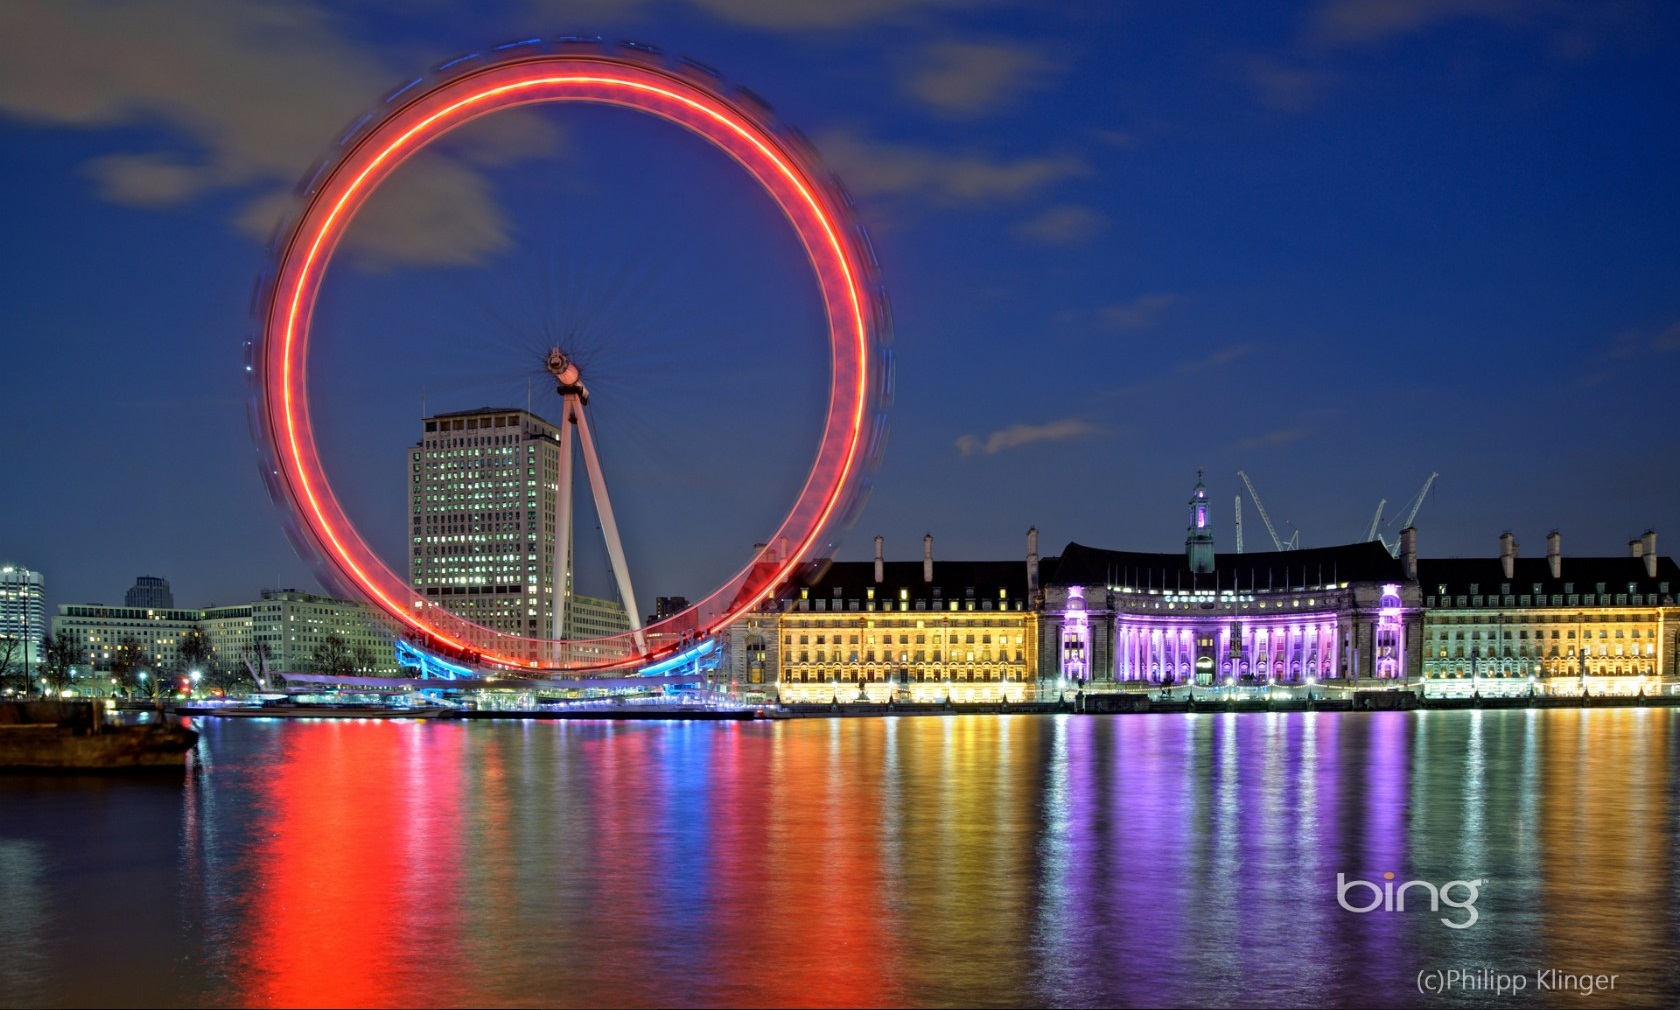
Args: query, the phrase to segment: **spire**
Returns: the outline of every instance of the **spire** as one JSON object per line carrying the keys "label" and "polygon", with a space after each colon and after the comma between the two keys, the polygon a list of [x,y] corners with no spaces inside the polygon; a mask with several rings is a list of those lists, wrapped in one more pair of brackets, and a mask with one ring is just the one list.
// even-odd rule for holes
{"label": "spire", "polygon": [[1198,478],[1189,502],[1190,520],[1186,542],[1186,561],[1192,572],[1199,574],[1212,573],[1215,568],[1213,535],[1208,519],[1207,489],[1203,479],[1205,471],[1198,467]]}

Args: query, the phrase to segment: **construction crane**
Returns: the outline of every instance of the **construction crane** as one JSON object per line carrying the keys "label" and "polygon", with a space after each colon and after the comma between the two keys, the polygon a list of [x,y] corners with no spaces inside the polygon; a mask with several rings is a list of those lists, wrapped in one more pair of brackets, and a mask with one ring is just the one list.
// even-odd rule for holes
{"label": "construction crane", "polygon": [[1362,542],[1368,542],[1378,540],[1380,535],[1380,527],[1383,510],[1387,502],[1386,498],[1380,500],[1368,530]]}
{"label": "construction crane", "polygon": [[1237,495],[1234,502],[1235,534],[1236,553],[1240,554],[1244,552],[1244,545],[1242,527],[1241,495]]}
{"label": "construction crane", "polygon": [[1245,472],[1239,470],[1238,474],[1248,491],[1276,550],[1281,551],[1299,549],[1299,530],[1294,531],[1291,537],[1287,542],[1280,539],[1251,481]]}
{"label": "construction crane", "polygon": [[[1406,504],[1404,518],[1398,519],[1400,529],[1404,530],[1412,525],[1423,502],[1439,475],[1438,472],[1432,472],[1426,480],[1418,493]],[[1376,539],[1383,543],[1393,557],[1399,555],[1399,540],[1398,536],[1392,541],[1377,534],[1366,539]],[[1389,525],[1393,525],[1398,520],[1390,520]]]}

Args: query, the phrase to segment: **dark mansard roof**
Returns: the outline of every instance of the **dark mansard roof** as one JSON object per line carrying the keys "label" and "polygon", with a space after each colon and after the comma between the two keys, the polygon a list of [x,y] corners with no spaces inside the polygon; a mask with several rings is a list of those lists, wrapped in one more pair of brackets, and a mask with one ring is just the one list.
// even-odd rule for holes
{"label": "dark mansard roof", "polygon": [[1236,588],[1261,590],[1360,582],[1404,583],[1402,563],[1390,555],[1382,543],[1372,542],[1280,552],[1222,553],[1215,555],[1215,572],[1202,575],[1191,573],[1184,552],[1156,553],[1105,550],[1070,542],[1059,557],[1041,566],[1041,581],[1052,585],[1110,585],[1146,589]]}
{"label": "dark mansard roof", "polygon": [[1602,582],[1605,594],[1633,593],[1672,596],[1680,593],[1680,568],[1672,558],[1658,556],[1655,578],[1648,577],[1644,559],[1631,557],[1561,557],[1560,578],[1552,579],[1547,557],[1516,557],[1511,578],[1504,577],[1500,557],[1433,559],[1418,559],[1419,582],[1425,594],[1437,594],[1445,584],[1445,595],[1503,594],[1503,585],[1510,584],[1510,594],[1532,594],[1537,583],[1541,594],[1596,594]]}

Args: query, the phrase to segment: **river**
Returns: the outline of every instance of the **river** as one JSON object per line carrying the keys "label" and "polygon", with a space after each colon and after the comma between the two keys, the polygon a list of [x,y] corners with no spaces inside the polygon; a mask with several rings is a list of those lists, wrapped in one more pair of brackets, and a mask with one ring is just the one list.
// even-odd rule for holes
{"label": "river", "polygon": [[[1657,1006],[1680,996],[1680,805],[1675,710],[1593,710],[1057,716],[936,716],[701,723],[204,720],[196,761],[185,773],[146,777],[0,776],[0,1005],[47,1005],[1088,1005]],[[1382,891],[1411,882],[1402,911]]]}

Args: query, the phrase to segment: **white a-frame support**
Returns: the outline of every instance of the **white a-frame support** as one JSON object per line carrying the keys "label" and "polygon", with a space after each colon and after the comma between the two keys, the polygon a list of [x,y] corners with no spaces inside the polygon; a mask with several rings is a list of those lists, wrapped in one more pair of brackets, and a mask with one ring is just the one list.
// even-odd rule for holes
{"label": "white a-frame support", "polygon": [[550,638],[567,639],[567,615],[573,590],[573,482],[572,437],[574,427],[618,590],[638,651],[646,651],[641,619],[621,541],[587,415],[588,393],[579,382],[577,368],[558,349],[549,354],[548,367],[559,381],[563,407],[560,437],[558,482],[555,508],[554,601]]}

